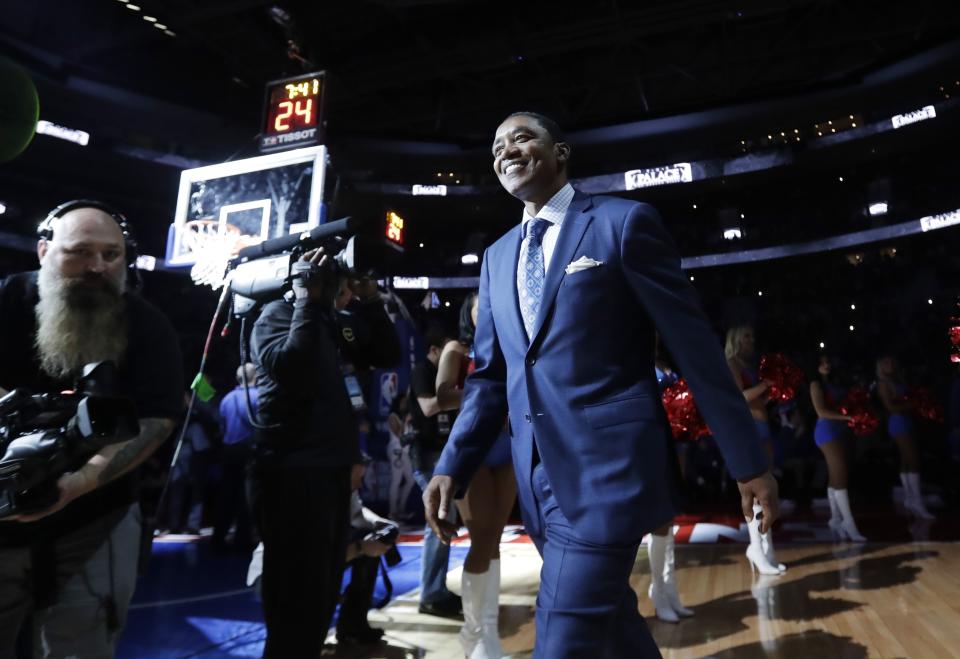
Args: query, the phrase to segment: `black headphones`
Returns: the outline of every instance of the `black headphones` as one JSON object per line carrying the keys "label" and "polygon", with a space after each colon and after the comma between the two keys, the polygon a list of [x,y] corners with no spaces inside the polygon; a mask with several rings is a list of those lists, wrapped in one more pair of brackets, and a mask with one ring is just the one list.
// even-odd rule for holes
{"label": "black headphones", "polygon": [[71,211],[82,208],[94,208],[107,214],[115,221],[121,230],[124,240],[128,282],[135,289],[140,289],[141,279],[136,264],[138,253],[138,245],[125,216],[117,210],[109,205],[99,201],[87,199],[78,199],[62,203],[48,213],[38,226],[37,230],[38,238],[51,241],[54,233],[53,222]]}

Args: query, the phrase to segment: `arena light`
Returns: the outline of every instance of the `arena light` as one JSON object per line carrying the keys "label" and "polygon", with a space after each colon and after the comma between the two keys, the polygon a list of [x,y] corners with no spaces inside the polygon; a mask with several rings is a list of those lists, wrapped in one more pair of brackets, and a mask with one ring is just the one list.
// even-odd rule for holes
{"label": "arena light", "polygon": [[4,203],[0,202],[0,215],[5,214],[7,209],[7,207]]}
{"label": "arena light", "polygon": [[474,253],[466,253],[461,258],[461,263],[464,265],[476,265],[479,261],[479,256]]}
{"label": "arena light", "polygon": [[89,142],[89,133],[80,130],[72,129],[43,120],[37,122],[36,133],[43,134],[75,143],[85,147]]}
{"label": "arena light", "polygon": [[150,255],[139,255],[136,260],[136,268],[141,270],[154,271],[157,263],[157,258]]}
{"label": "arena light", "polygon": [[928,105],[914,111],[903,114],[894,115],[891,119],[892,124],[894,129],[930,119],[936,118],[936,112],[933,105]]}
{"label": "arena light", "polygon": [[885,215],[888,211],[888,206],[887,202],[876,202],[868,205],[868,212],[870,216],[878,216]]}
{"label": "arena light", "polygon": [[742,238],[742,233],[741,229],[737,228],[730,228],[724,230],[722,235],[725,240],[733,240]]}

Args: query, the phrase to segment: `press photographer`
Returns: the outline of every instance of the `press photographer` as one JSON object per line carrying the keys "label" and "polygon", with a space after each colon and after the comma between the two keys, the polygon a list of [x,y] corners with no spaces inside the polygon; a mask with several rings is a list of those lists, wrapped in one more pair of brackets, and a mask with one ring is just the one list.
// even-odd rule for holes
{"label": "press photographer", "polygon": [[[350,524],[351,541],[347,548],[346,560],[351,569],[350,582],[344,591],[336,629],[337,644],[374,644],[380,642],[384,630],[369,626],[367,615],[371,606],[378,573],[382,561],[391,566],[401,562],[401,557],[395,543],[399,533],[399,527],[390,520],[379,516],[364,506],[359,493],[370,458],[364,454],[362,463],[353,465],[351,479],[352,488]],[[384,581],[388,589],[387,595],[379,606],[383,606],[389,598],[392,587],[384,569]]]}
{"label": "press photographer", "polygon": [[166,439],[182,409],[181,359],[176,336],[165,316],[136,293],[135,244],[124,216],[99,201],[77,200],[56,207],[38,227],[40,271],[13,275],[0,282],[0,394],[21,388],[35,394],[55,394],[74,387],[86,363],[108,361],[119,364],[115,389],[134,402],[140,429],[135,438],[105,446],[76,469],[59,475],[53,504],[39,512],[4,517],[0,525],[0,657],[14,657],[14,645],[23,621],[31,615],[37,633],[25,629],[23,636],[37,640],[36,656],[112,657],[135,585],[141,530],[135,469]]}
{"label": "press photographer", "polygon": [[253,362],[257,366],[260,422],[251,477],[251,503],[264,545],[262,587],[263,608],[267,634],[264,657],[318,656],[338,600],[349,526],[351,466],[361,461],[354,411],[343,379],[338,351],[338,329],[334,302],[340,290],[341,278],[332,258],[320,247],[304,253],[290,268],[292,289],[284,298],[266,304],[254,326],[251,339]]}

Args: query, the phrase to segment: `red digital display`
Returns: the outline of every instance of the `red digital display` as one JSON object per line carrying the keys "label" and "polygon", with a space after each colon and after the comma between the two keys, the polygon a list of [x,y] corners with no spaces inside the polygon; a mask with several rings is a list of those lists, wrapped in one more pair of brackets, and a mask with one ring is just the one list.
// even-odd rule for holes
{"label": "red digital display", "polygon": [[323,74],[312,74],[290,79],[275,81],[268,84],[264,114],[264,123],[261,131],[260,144],[261,150],[275,150],[302,146],[319,143],[320,139],[322,100],[324,81]]}
{"label": "red digital display", "polygon": [[386,215],[385,236],[388,242],[393,245],[402,249],[404,244],[404,219],[393,211],[389,211]]}

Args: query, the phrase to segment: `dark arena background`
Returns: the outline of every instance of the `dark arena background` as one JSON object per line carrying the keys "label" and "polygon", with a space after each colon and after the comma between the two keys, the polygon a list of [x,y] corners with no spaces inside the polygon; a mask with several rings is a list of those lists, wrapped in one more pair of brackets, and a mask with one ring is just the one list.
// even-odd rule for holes
{"label": "dark arena background", "polygon": [[[556,3],[423,0],[332,2],[240,0],[8,0],[0,7],[0,276],[37,268],[36,226],[48,211],[67,199],[97,199],[123,210],[138,239],[143,295],[169,318],[179,338],[188,385],[197,373],[221,292],[212,288],[235,250],[351,216],[363,222],[362,273],[376,279],[403,352],[397,364],[346,379],[369,464],[359,493],[366,507],[398,523],[400,562],[378,575],[368,619],[384,636],[374,643],[329,631],[324,657],[464,657],[458,638],[462,618],[441,617],[419,608],[425,515],[405,443],[390,423],[391,412],[402,422],[413,366],[424,360],[431,329],[455,338],[463,299],[478,286],[484,251],[521,219],[521,204],[502,189],[491,164],[492,135],[510,112],[529,109],[556,119],[571,146],[570,180],[576,190],[649,203],[659,211],[716,334],[717,349],[731,328],[752,327],[763,378],[786,379],[765,406],[782,511],[772,533],[785,573],[756,575],[744,554],[750,536],[737,491],[716,443],[667,389],[664,393],[681,467],[680,512],[673,523],[679,595],[696,616],[673,624],[655,613],[647,540],[641,546],[630,581],[663,657],[960,657],[960,19],[960,2],[924,0],[908,3],[819,0]],[[191,405],[209,440],[202,450],[174,455],[178,432],[141,467],[141,503],[155,527],[115,655],[121,659],[262,656],[266,634],[258,588],[246,579],[255,541],[226,543],[214,533],[225,475],[218,403],[234,386],[241,353],[239,323],[219,320],[202,369],[214,397]],[[499,631],[504,656],[531,657],[541,560],[515,507],[502,537]],[[863,398],[843,443],[850,505],[865,543],[838,527],[828,463],[814,436],[818,413],[809,391],[824,357]],[[912,442],[919,460],[919,492],[912,492],[878,390],[878,361],[893,359],[897,383],[913,393]],[[452,544],[446,584],[458,594],[470,539],[465,527]],[[658,365],[669,370],[678,360],[664,351]]]}

